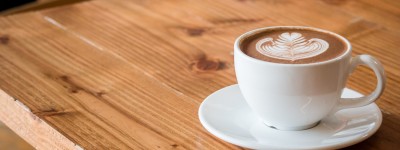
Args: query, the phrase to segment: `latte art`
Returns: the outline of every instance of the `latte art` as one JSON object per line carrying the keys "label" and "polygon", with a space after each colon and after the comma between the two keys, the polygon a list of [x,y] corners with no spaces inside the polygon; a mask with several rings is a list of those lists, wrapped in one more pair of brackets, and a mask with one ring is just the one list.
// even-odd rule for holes
{"label": "latte art", "polygon": [[256,44],[256,50],[263,55],[274,58],[294,61],[295,60],[308,58],[316,56],[321,54],[329,48],[329,43],[324,40],[317,38],[312,38],[308,40],[302,36],[302,34],[295,32],[289,33],[291,32],[285,32],[280,35],[278,39],[274,40],[273,38],[269,37],[259,40]]}
{"label": "latte art", "polygon": [[344,53],[347,49],[346,42],[339,37],[333,34],[321,31],[307,29],[287,28],[277,28],[279,29],[267,30],[262,32],[258,32],[244,39],[240,45],[241,50],[247,55],[254,58],[265,61],[274,63],[291,64],[304,64],[320,62],[333,59]]}

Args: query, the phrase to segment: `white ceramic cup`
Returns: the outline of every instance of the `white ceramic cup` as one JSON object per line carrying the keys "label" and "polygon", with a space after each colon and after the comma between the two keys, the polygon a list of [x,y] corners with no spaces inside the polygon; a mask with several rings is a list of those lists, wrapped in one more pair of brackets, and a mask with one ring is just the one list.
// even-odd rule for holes
{"label": "white ceramic cup", "polygon": [[[236,76],[241,91],[245,99],[250,107],[264,122],[268,126],[282,130],[301,130],[310,128],[316,125],[323,118],[342,109],[364,106],[374,102],[381,94],[385,86],[385,75],[383,67],[378,60],[369,55],[360,55],[355,57],[351,57],[352,48],[348,40],[338,34],[328,31],[311,27],[293,26],[274,26],[253,30],[246,33],[237,38],[234,45],[234,59]],[[318,31],[331,34],[342,40],[347,46],[347,50],[341,55],[337,57],[326,61],[306,64],[286,64],[274,63],[256,59],[246,55],[241,49],[240,46],[243,40],[255,34],[277,28],[285,29],[296,28]],[[375,90],[369,95],[358,98],[341,98],[342,91],[345,87],[346,81],[349,76],[358,65],[365,65],[371,68],[375,72],[377,79],[377,85]]]}

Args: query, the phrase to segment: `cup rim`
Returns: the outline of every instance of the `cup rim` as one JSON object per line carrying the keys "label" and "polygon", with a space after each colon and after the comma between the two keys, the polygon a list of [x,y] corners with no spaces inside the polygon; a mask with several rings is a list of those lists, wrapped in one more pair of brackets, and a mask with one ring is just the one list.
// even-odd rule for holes
{"label": "cup rim", "polygon": [[[352,47],[350,43],[347,39],[340,35],[331,31],[326,30],[318,28],[306,26],[271,26],[267,27],[259,28],[246,32],[238,37],[235,41],[234,46],[235,55],[239,55],[244,58],[254,62],[272,65],[287,66],[310,66],[326,64],[331,63],[338,61],[351,54],[352,48]],[[247,55],[241,50],[240,45],[243,41],[245,39],[255,34],[266,31],[266,30],[279,29],[301,29],[312,30],[325,33],[330,34],[337,37],[345,42],[347,48],[344,53],[339,56],[332,59],[327,60],[319,62],[308,63],[302,64],[289,64],[270,62],[266,61],[257,59],[249,56]]]}

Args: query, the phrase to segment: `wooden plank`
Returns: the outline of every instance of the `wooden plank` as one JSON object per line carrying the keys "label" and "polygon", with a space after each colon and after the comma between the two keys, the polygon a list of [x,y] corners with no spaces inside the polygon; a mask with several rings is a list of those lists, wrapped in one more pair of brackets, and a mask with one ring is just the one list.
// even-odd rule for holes
{"label": "wooden plank", "polygon": [[2,109],[0,109],[0,119],[5,122],[7,126],[12,127],[15,133],[22,137],[28,142],[33,145],[34,145],[35,149],[81,149],[81,147],[68,139],[58,131],[53,128],[47,123],[41,119],[31,112],[29,108],[19,101],[13,98],[6,93],[0,89],[0,96]]}
{"label": "wooden plank", "polygon": [[[164,29],[169,26],[173,27],[175,25],[150,18],[152,14],[146,15],[149,11],[141,9],[145,12],[125,12],[131,14],[129,21],[125,21],[127,15],[122,15],[127,9],[120,8],[121,13],[106,12],[95,14],[89,14],[79,10],[88,7],[96,11],[104,10],[105,8],[99,6],[111,7],[111,3],[97,2],[66,9],[73,9],[83,14],[75,15],[64,13],[58,13],[57,10],[45,12],[43,14],[68,29],[68,32],[79,33],[79,36],[87,38],[104,50],[112,53],[134,65],[159,81],[173,88],[177,92],[194,98],[199,102],[211,92],[230,84],[234,84],[233,60],[232,55],[225,55],[230,53],[224,51],[224,58],[218,57],[223,54],[212,56],[207,52],[219,52],[216,50],[209,50],[187,43],[176,38],[162,38],[164,37],[175,36],[167,30],[158,31],[159,28]],[[133,22],[132,20],[139,19],[139,17],[148,19],[141,22]],[[102,26],[94,26],[91,22],[99,22]],[[107,37],[120,40],[111,42]],[[105,36],[96,36],[101,31],[107,31],[101,34]],[[82,25],[78,28],[73,28],[79,24],[73,24],[78,23]],[[91,33],[85,29],[93,28]],[[159,21],[163,22],[159,24],[153,23]],[[65,19],[59,20],[58,16]],[[159,18],[163,16],[157,16]],[[137,13],[137,15],[132,14]]]}
{"label": "wooden plank", "polygon": [[[384,64],[388,78],[387,89],[377,103],[384,113],[384,122],[378,132],[365,142],[356,145],[350,148],[363,148],[388,149],[400,146],[394,139],[400,139],[399,104],[395,102],[400,98],[399,61],[395,61],[400,54],[398,49],[400,36],[396,23],[390,24],[395,18],[385,21],[375,17],[388,13],[396,16],[397,8],[382,2],[376,7],[378,14],[370,14],[357,7],[370,2],[347,2],[343,5],[334,4],[330,1],[253,1],[249,0],[233,1],[192,1],[178,0],[172,1],[135,0],[131,1],[94,1],[32,13],[0,18],[0,88],[30,109],[35,116],[66,137],[68,141],[78,144],[81,148],[136,149],[241,149],[217,139],[202,128],[197,118],[197,110],[201,101],[211,93],[225,86],[236,83],[233,64],[232,47],[235,38],[246,31],[260,27],[276,25],[303,25],[319,27],[337,32],[350,39],[353,45],[355,55],[365,53],[376,56]],[[347,86],[365,94],[373,89],[376,81],[372,71],[362,67],[352,75]],[[10,126],[18,132],[20,126]],[[32,145],[40,145],[39,141],[32,141]],[[353,7],[357,9],[347,11],[346,7]]]}
{"label": "wooden plank", "polygon": [[[63,133],[73,133],[67,135],[71,140],[79,143],[82,147],[89,148],[101,147],[114,149],[118,147],[123,149],[128,148],[193,148],[199,146],[220,149],[224,147],[232,149],[233,147],[212,138],[203,130],[197,118],[197,111],[198,103],[183,95],[177,94],[170,88],[159,84],[141,71],[108,53],[101,50],[79,37],[49,23],[41,15],[37,14],[22,15],[18,18],[2,20],[3,32],[10,36],[10,41],[1,50],[2,70],[8,74],[2,74],[0,78],[5,79],[11,76],[17,77],[9,80],[2,80],[1,87],[19,99],[25,104],[40,118],[51,124],[59,131]],[[28,24],[21,23],[8,27],[8,23],[27,18],[35,18],[36,22]],[[18,93],[21,89],[17,87],[27,87],[24,93]],[[38,31],[30,29],[39,27],[47,29]],[[32,37],[36,38],[35,42],[30,42]],[[50,37],[53,41],[47,41]]]}

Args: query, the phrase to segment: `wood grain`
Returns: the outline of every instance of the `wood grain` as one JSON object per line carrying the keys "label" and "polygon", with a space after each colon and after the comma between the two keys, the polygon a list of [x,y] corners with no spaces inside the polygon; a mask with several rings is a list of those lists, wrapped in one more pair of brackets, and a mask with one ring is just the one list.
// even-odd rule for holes
{"label": "wood grain", "polygon": [[[327,29],[342,34],[352,42],[355,55],[366,53],[377,57],[383,63],[386,70],[388,82],[384,93],[377,103],[384,113],[384,121],[377,133],[367,140],[349,148],[378,149],[395,149],[400,147],[400,143],[395,139],[400,139],[400,107],[399,68],[400,44],[399,17],[400,7],[396,1],[299,1],[289,0],[277,1],[273,0],[261,1],[248,0],[192,1],[179,0],[169,1],[147,0],[134,0],[130,1],[93,1],[41,11],[0,18],[0,88],[5,92],[0,100],[11,107],[16,102],[9,99],[17,99],[30,110],[30,118],[37,118],[49,125],[46,134],[40,135],[34,131],[35,127],[21,121],[16,123],[8,118],[13,117],[21,118],[29,116],[17,112],[22,107],[1,111],[2,121],[7,120],[10,127],[34,146],[39,147],[46,144],[51,140],[61,143],[73,143],[85,149],[242,149],[218,139],[205,131],[200,124],[197,117],[197,109],[204,98],[220,88],[236,83],[233,65],[232,47],[234,39],[245,31],[260,27],[278,25],[305,25]],[[359,67],[347,82],[349,87],[366,94],[374,89],[376,80],[372,71],[364,67]],[[47,135],[54,131],[66,138],[53,138]],[[39,136],[45,140],[37,140],[26,136],[24,132]],[[40,147],[44,149],[65,148],[63,144],[59,146]]]}

